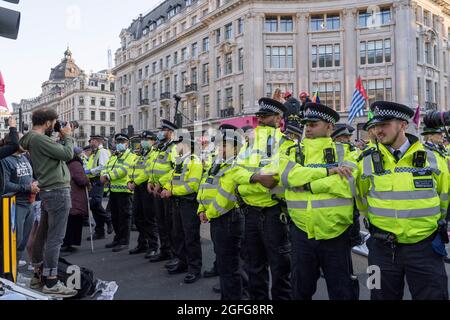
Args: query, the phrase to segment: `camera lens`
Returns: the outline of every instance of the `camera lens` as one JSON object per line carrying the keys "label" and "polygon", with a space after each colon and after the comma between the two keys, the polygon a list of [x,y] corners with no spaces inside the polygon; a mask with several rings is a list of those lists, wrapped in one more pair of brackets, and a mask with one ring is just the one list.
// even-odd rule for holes
{"label": "camera lens", "polygon": [[450,112],[448,111],[446,112],[430,112],[426,114],[424,118],[424,122],[427,127],[435,128],[450,125]]}

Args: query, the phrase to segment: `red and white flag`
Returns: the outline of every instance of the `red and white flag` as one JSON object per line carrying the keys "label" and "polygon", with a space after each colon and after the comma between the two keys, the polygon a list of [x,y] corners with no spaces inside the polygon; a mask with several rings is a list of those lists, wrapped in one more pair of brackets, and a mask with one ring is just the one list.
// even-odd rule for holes
{"label": "red and white flag", "polygon": [[13,110],[10,109],[7,104],[6,101],[4,94],[5,94],[5,85],[1,72],[0,73],[0,112],[7,112],[12,113]]}

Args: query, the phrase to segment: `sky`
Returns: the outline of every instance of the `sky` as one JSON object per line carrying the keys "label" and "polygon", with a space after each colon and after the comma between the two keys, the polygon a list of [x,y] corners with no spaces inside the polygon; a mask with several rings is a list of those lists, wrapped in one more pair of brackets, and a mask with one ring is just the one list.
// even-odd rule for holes
{"label": "sky", "polygon": [[6,100],[9,105],[13,102],[20,102],[21,99],[37,97],[41,92],[41,84],[48,79],[51,69],[60,63],[66,49],[69,46],[76,64],[86,72],[102,70],[108,68],[108,48],[112,50],[113,66],[115,52],[120,46],[119,34],[123,28],[127,28],[140,13],[146,13],[163,1],[160,0],[22,0],[16,5],[0,0],[0,7],[4,7],[21,12],[21,24],[18,39],[12,40],[0,37],[0,70],[6,83]]}

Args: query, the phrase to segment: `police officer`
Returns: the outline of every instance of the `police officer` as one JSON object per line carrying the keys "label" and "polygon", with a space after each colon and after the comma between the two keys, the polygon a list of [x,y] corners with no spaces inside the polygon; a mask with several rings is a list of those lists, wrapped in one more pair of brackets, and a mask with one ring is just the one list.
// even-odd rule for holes
{"label": "police officer", "polygon": [[136,156],[129,148],[129,138],[127,134],[120,133],[115,135],[116,149],[115,153],[110,159],[101,173],[100,179],[103,184],[107,184],[110,191],[110,203],[112,219],[115,235],[113,241],[104,247],[111,248],[113,252],[118,252],[128,248],[130,237],[131,220],[132,210],[132,191],[128,189],[129,176],[132,167],[136,160]]}
{"label": "police officer", "polygon": [[433,147],[438,148],[441,152],[446,153],[446,150],[443,143],[444,141],[444,130],[441,128],[433,128],[425,126],[422,131],[421,134],[422,135],[424,139],[424,143],[428,145],[429,147]]}
{"label": "police officer", "polygon": [[[290,251],[290,245],[288,237],[288,225],[279,220],[282,212],[280,202],[272,198],[271,191],[259,184],[254,185],[249,183],[239,185],[238,191],[246,207],[245,226],[245,240],[249,278],[249,292],[252,300],[269,300],[269,288],[268,284],[269,274],[269,265],[272,279],[271,295],[274,300],[287,300],[291,298],[291,291],[290,274],[291,270]],[[241,169],[234,174],[244,176],[248,173],[260,173],[263,168],[272,163],[278,154],[280,147],[286,139],[279,129],[280,123],[286,108],[283,104],[275,100],[267,98],[263,98],[259,100],[260,110],[256,113],[259,123],[254,132],[254,142],[242,148],[237,160],[237,165]],[[275,179],[270,175],[266,175],[266,179]],[[277,184],[277,180],[273,180],[273,187]]]}
{"label": "police officer", "polygon": [[294,299],[311,300],[316,290],[321,268],[327,284],[329,298],[333,300],[341,299],[348,300],[358,299],[357,289],[359,285],[353,274],[350,247],[349,227],[353,224],[353,198],[352,185],[347,178],[352,176],[350,167],[356,168],[356,164],[348,149],[341,144],[334,143],[330,136],[334,125],[339,119],[339,114],[332,109],[322,104],[307,103],[305,113],[305,117],[302,121],[305,125],[305,136],[301,145],[297,145],[295,149],[286,156],[282,154],[280,162],[280,175],[282,184],[286,189],[285,196],[290,216],[293,222],[290,229],[291,233],[293,268],[292,278]]}
{"label": "police officer", "polygon": [[[111,216],[104,210],[102,203],[104,191],[104,187],[100,180],[100,174],[109,160],[110,158],[110,152],[103,147],[104,138],[98,135],[90,136],[90,143],[91,153],[85,168],[85,172],[90,181],[92,188],[90,192],[90,207],[96,224],[95,228],[95,232],[93,236],[93,240],[101,239],[105,239],[105,231],[104,226],[106,223],[108,235],[112,233],[112,227]],[[88,239],[89,242],[90,237]]]}
{"label": "police officer", "polygon": [[[176,145],[173,138],[173,132],[179,128],[170,121],[163,119],[161,122],[161,127],[157,136],[158,142],[147,163],[146,170],[149,176],[147,188],[149,192],[153,195],[153,208],[156,213],[160,243],[160,252],[156,255],[148,258],[150,262],[156,262],[165,260],[169,260],[173,258],[174,250],[172,236],[171,232],[172,228],[172,217],[171,204],[169,200],[160,198],[161,187],[159,179],[170,171],[175,167],[175,159],[176,155],[175,150]],[[173,259],[164,266],[168,267],[177,265],[179,259]]]}
{"label": "police officer", "polygon": [[287,91],[286,91],[284,95],[284,99],[287,101],[284,104],[286,108],[286,111],[284,115],[285,123],[285,130],[288,124],[294,127],[300,127],[301,113],[301,105],[299,101],[294,97],[293,97],[291,92]]}
{"label": "police officer", "polygon": [[362,214],[367,214],[371,238],[366,242],[369,249],[368,264],[378,266],[381,270],[381,286],[371,290],[371,300],[398,300],[403,299],[405,276],[413,299],[448,300],[448,281],[443,259],[445,252],[446,229],[442,221],[446,214],[448,202],[448,170],[445,158],[438,152],[419,142],[417,137],[405,133],[409,121],[415,113],[412,109],[404,105],[392,102],[378,101],[370,105],[374,115],[373,124],[378,143],[374,152],[365,156],[358,164],[362,174],[358,180],[358,188],[359,192],[358,205]]}
{"label": "police officer", "polygon": [[173,227],[173,240],[175,252],[178,259],[178,264],[173,267],[168,269],[169,274],[187,273],[184,279],[184,283],[193,283],[199,279],[201,275],[202,261],[202,254],[200,240],[200,222],[197,216],[197,212],[198,204],[196,200],[198,189],[203,172],[203,168],[202,163],[199,157],[192,153],[194,147],[189,132],[184,132],[178,141],[176,149],[175,167],[158,180],[163,189],[161,192],[161,198],[167,199],[173,203],[172,219]]}
{"label": "police officer", "polygon": [[130,250],[129,254],[137,254],[146,252],[150,256],[156,255],[158,250],[158,230],[156,220],[156,214],[151,205],[152,201],[151,195],[148,193],[147,188],[148,177],[145,173],[146,163],[152,152],[153,146],[156,142],[156,135],[150,131],[144,131],[141,135],[140,152],[131,170],[130,179],[128,183],[128,188],[132,191],[134,191],[133,200],[133,214],[135,223],[139,233],[137,248]]}

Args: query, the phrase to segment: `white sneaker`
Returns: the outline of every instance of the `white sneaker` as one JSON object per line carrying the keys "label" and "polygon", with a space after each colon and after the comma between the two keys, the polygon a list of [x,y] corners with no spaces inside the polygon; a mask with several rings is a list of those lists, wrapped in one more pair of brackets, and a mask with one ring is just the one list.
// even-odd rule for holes
{"label": "white sneaker", "polygon": [[71,289],[67,287],[60,281],[58,281],[56,285],[50,288],[49,288],[45,285],[42,290],[42,293],[55,297],[67,298],[75,296],[78,293],[77,290]]}

